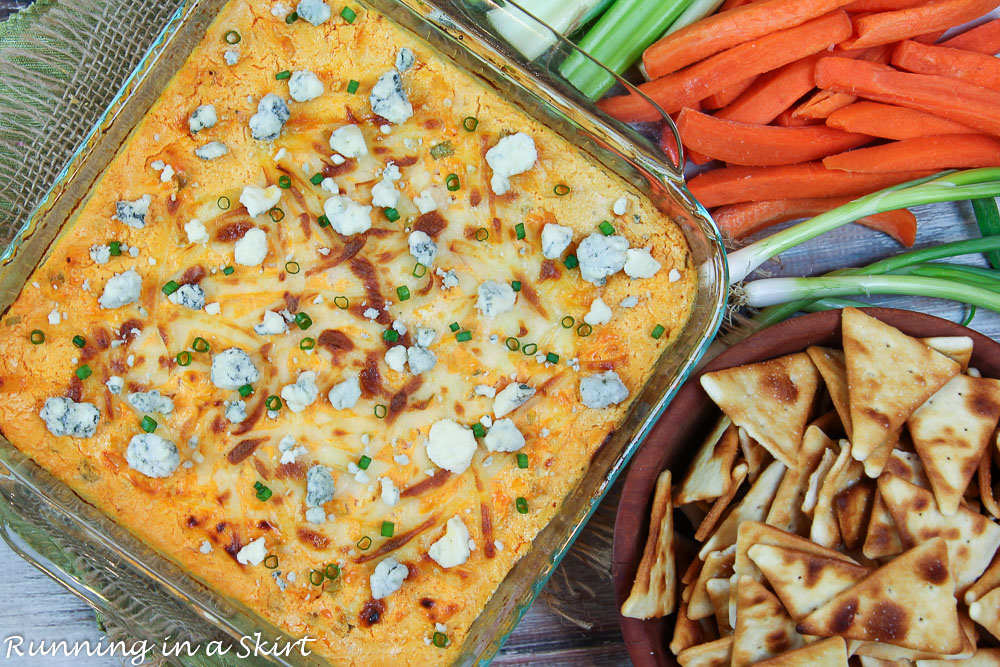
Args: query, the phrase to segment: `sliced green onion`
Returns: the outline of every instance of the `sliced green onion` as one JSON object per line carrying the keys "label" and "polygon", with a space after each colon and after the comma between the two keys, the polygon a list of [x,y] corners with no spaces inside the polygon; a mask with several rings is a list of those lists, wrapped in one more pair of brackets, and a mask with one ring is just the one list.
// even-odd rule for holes
{"label": "sliced green onion", "polygon": [[251,384],[246,384],[239,387],[238,390],[239,395],[243,398],[245,398],[254,392],[254,390]]}
{"label": "sliced green onion", "polygon": [[32,331],[29,337],[30,342],[34,345],[40,345],[44,343],[46,338],[45,333],[41,330],[37,329]]}
{"label": "sliced green onion", "polygon": [[355,545],[362,550],[368,550],[372,545],[372,541],[370,537],[364,535]]}
{"label": "sliced green onion", "polygon": [[575,319],[571,316],[565,316],[561,319],[560,323],[563,328],[568,329],[573,327],[575,323]]}
{"label": "sliced green onion", "polygon": [[117,241],[111,241],[109,244],[110,252],[111,256],[121,256],[121,242]]}
{"label": "sliced green onion", "polygon": [[285,19],[286,24],[291,24],[298,20],[299,16],[298,16],[297,12],[293,11],[287,15]]}
{"label": "sliced green onion", "polygon": [[523,223],[518,223],[515,227],[516,239],[520,240],[524,239],[526,235],[525,227]]}
{"label": "sliced green onion", "polygon": [[373,412],[376,417],[380,419],[384,418],[387,414],[387,407],[383,404],[376,404],[373,409]]}
{"label": "sliced green onion", "polygon": [[553,364],[557,364],[560,358],[559,355],[551,352],[546,354],[546,361]]}
{"label": "sliced green onion", "polygon": [[171,280],[164,284],[161,290],[164,294],[169,296],[177,291],[181,286],[175,281]]}
{"label": "sliced green onion", "polygon": [[519,281],[515,280],[511,282],[511,286],[513,290],[513,291],[518,292],[520,291],[522,287],[522,283]]}
{"label": "sliced green onion", "polygon": [[432,637],[432,641],[433,645],[439,648],[443,648],[447,647],[450,642],[449,638],[443,632],[435,631]]}
{"label": "sliced green onion", "polygon": [[201,337],[196,337],[192,344],[192,348],[197,352],[201,353],[208,352],[211,346],[207,340]]}
{"label": "sliced green onion", "polygon": [[228,266],[223,269],[223,273],[226,275],[232,275],[236,269],[232,266]]}
{"label": "sliced green onion", "polygon": [[277,568],[279,564],[278,556],[271,554],[264,559],[263,563],[266,568],[273,570]]}
{"label": "sliced green onion", "polygon": [[526,469],[529,467],[529,463],[528,456],[524,453],[518,453],[516,459],[517,457],[517,464],[519,469]]}
{"label": "sliced green onion", "polygon": [[188,367],[192,362],[193,358],[190,352],[185,350],[176,355],[175,359],[177,364],[182,367]]}
{"label": "sliced green onion", "polygon": [[467,330],[460,332],[456,334],[456,340],[459,342],[467,342],[471,340],[472,336],[471,332]]}
{"label": "sliced green onion", "polygon": [[579,263],[578,258],[573,254],[569,254],[563,262],[566,268],[571,269],[578,267]]}
{"label": "sliced green onion", "polygon": [[312,570],[309,575],[310,583],[316,586],[320,586],[324,581],[324,572],[317,570]]}
{"label": "sliced green onion", "polygon": [[347,23],[352,24],[357,17],[357,13],[350,8],[345,6],[340,13],[340,15]]}
{"label": "sliced green onion", "polygon": [[385,218],[391,222],[399,221],[400,215],[398,210],[394,208],[389,207],[382,210]]}
{"label": "sliced green onion", "polygon": [[480,227],[475,234],[475,239],[482,242],[487,240],[490,237],[489,230],[484,227]]}
{"label": "sliced green onion", "polygon": [[348,308],[350,304],[349,299],[345,296],[340,296],[334,297],[334,302],[337,307],[343,310]]}
{"label": "sliced green onion", "polygon": [[444,141],[431,147],[430,152],[431,157],[436,160],[454,155],[454,149],[450,141]]}
{"label": "sliced green onion", "polygon": [[320,185],[324,179],[324,175],[321,173],[316,173],[310,178],[310,182],[314,185]]}
{"label": "sliced green onion", "polygon": [[231,207],[231,202],[229,198],[225,196],[220,196],[217,201],[217,207],[223,210],[227,210]]}
{"label": "sliced green onion", "polygon": [[154,433],[158,426],[158,424],[155,419],[147,415],[146,415],[141,419],[140,425],[143,431],[147,433]]}
{"label": "sliced green onion", "polygon": [[522,352],[526,355],[531,356],[536,353],[538,348],[537,344],[533,343],[530,343],[522,346]]}
{"label": "sliced green onion", "polygon": [[459,323],[458,322],[454,322],[449,325],[450,330],[453,332],[457,332],[461,327]]}
{"label": "sliced green onion", "polygon": [[76,347],[80,349],[84,348],[86,345],[86,340],[83,336],[79,335],[75,335],[72,339],[72,344]]}
{"label": "sliced green onion", "polygon": [[295,321],[300,330],[306,330],[312,326],[313,322],[311,318],[306,312],[300,312],[295,315]]}
{"label": "sliced green onion", "polygon": [[658,324],[652,329],[651,334],[652,338],[658,339],[662,336],[665,331],[665,327],[659,324]]}
{"label": "sliced green onion", "polygon": [[380,535],[387,538],[394,536],[394,523],[389,521],[383,521],[381,525],[380,531]]}
{"label": "sliced green onion", "polygon": [[256,493],[256,497],[260,502],[265,502],[272,497],[272,491],[268,486],[264,486]]}
{"label": "sliced green onion", "polygon": [[318,224],[321,228],[325,228],[330,226],[329,218],[325,215],[320,215],[317,220]]}
{"label": "sliced green onion", "polygon": [[276,395],[271,395],[266,399],[265,404],[266,408],[271,411],[275,411],[280,410],[282,406],[282,402],[280,397]]}
{"label": "sliced green onion", "polygon": [[[982,199],[973,199],[971,203],[982,237],[1000,236],[1000,212],[994,197]],[[1000,269],[1000,251],[994,251],[986,254],[990,264],[995,269]]]}
{"label": "sliced green onion", "polygon": [[278,222],[284,219],[285,215],[284,211],[279,207],[274,207],[267,212],[269,216],[273,222]]}
{"label": "sliced green onion", "polygon": [[393,329],[388,329],[383,332],[383,340],[387,342],[394,342],[398,341],[399,337],[398,332]]}
{"label": "sliced green onion", "polygon": [[277,183],[280,189],[290,189],[292,185],[291,179],[288,175],[283,174],[279,178]]}
{"label": "sliced green onion", "polygon": [[520,347],[520,342],[517,338],[509,337],[505,340],[505,344],[508,349],[512,351],[517,351]]}
{"label": "sliced green onion", "polygon": [[315,339],[310,337],[306,337],[301,340],[299,346],[301,350],[306,351],[311,350],[315,348],[316,343]]}
{"label": "sliced green onion", "polygon": [[81,380],[85,380],[92,375],[92,371],[89,365],[85,364],[77,369],[75,372],[76,377]]}
{"label": "sliced green onion", "polygon": [[359,460],[357,464],[358,468],[362,470],[367,470],[372,462],[372,459],[366,455],[362,455]]}
{"label": "sliced green onion", "polygon": [[479,122],[477,118],[473,116],[469,116],[463,119],[463,126],[465,130],[469,132],[473,132],[477,129]]}
{"label": "sliced green onion", "polygon": [[410,291],[407,286],[403,285],[396,288],[397,298],[402,302],[410,299],[411,297]]}
{"label": "sliced green onion", "polygon": [[602,234],[606,236],[613,235],[616,231],[613,225],[609,221],[605,220],[600,223],[598,227]]}
{"label": "sliced green onion", "polygon": [[970,307],[968,314],[965,319],[961,322],[961,326],[968,327],[976,315],[977,309],[974,305]]}
{"label": "sliced green onion", "polygon": [[593,330],[591,325],[585,323],[577,326],[577,332],[579,336],[584,337],[590,336]]}
{"label": "sliced green onion", "polygon": [[556,184],[553,189],[554,194],[561,197],[567,195],[571,191],[569,186],[564,184]]}
{"label": "sliced green onion", "polygon": [[350,80],[348,84],[347,89],[348,93],[354,94],[358,91],[360,84],[357,80]]}
{"label": "sliced green onion", "polygon": [[232,45],[238,44],[241,40],[241,36],[240,33],[234,30],[230,30],[224,34],[224,41],[229,44]]}
{"label": "sliced green onion", "polygon": [[414,267],[413,272],[412,270],[412,275],[419,278],[424,276],[427,272],[427,267],[420,263],[417,263]]}
{"label": "sliced green onion", "polygon": [[528,504],[527,500],[523,497],[517,497],[515,503],[515,505],[518,512],[525,515],[528,511]]}
{"label": "sliced green onion", "polygon": [[326,578],[332,580],[336,580],[340,575],[340,569],[338,565],[331,563],[325,567],[324,571]]}
{"label": "sliced green onion", "polygon": [[300,273],[300,265],[296,262],[290,261],[285,263],[285,268],[286,272],[293,275]]}
{"label": "sliced green onion", "polygon": [[479,438],[485,437],[486,433],[486,429],[482,424],[477,422],[471,426],[474,437]]}
{"label": "sliced green onion", "polygon": [[457,191],[461,188],[461,183],[460,179],[458,175],[454,173],[451,173],[446,176],[445,182],[447,190],[452,192]]}
{"label": "sliced green onion", "polygon": [[290,79],[292,73],[288,70],[283,70],[275,74],[275,80],[283,80]]}

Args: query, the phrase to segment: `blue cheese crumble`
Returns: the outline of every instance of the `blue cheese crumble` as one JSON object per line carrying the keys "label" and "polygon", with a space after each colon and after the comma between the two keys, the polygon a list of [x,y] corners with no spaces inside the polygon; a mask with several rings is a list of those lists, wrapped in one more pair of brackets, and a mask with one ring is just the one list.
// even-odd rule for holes
{"label": "blue cheese crumble", "polygon": [[111,257],[110,250],[110,246],[105,244],[98,244],[92,246],[89,251],[89,254],[93,262],[98,265],[102,265],[108,263]]}
{"label": "blue cheese crumble", "polygon": [[189,118],[189,128],[193,134],[203,130],[212,128],[216,125],[218,120],[216,111],[213,104],[201,105],[193,111]]}
{"label": "blue cheese crumble", "polygon": [[146,216],[152,199],[151,195],[147,194],[136,200],[130,201],[118,201],[116,204],[116,211],[112,218],[128,226],[138,229],[142,229],[145,225]]}
{"label": "blue cheese crumble", "polygon": [[495,194],[502,195],[508,192],[511,186],[510,178],[525,172],[533,167],[537,159],[537,151],[533,139],[528,135],[521,132],[501,138],[486,154],[486,161],[493,171],[491,186]]}
{"label": "blue cheese crumble", "polygon": [[469,531],[460,517],[454,516],[447,521],[445,535],[431,545],[427,555],[445,569],[464,564],[471,554]]}
{"label": "blue cheese crumble", "polygon": [[234,390],[244,385],[256,382],[260,376],[250,356],[243,349],[233,347],[213,356],[210,377],[213,384],[222,389],[230,389]]}
{"label": "blue cheese crumble", "polygon": [[513,309],[518,295],[509,284],[488,279],[479,285],[476,307],[485,317],[494,317]]}
{"label": "blue cheese crumble", "polygon": [[226,403],[225,416],[230,423],[237,424],[241,423],[247,418],[246,403],[242,400],[237,400]]}
{"label": "blue cheese crumble", "polygon": [[426,267],[430,267],[434,260],[437,254],[437,245],[428,234],[419,230],[412,231],[408,238],[409,251],[415,260]]}
{"label": "blue cheese crumble", "polygon": [[527,384],[512,382],[506,386],[503,390],[496,394],[493,407],[494,417],[498,419],[512,412],[525,403],[536,393],[535,389]]}
{"label": "blue cheese crumble", "polygon": [[626,274],[632,278],[651,278],[660,270],[661,266],[660,262],[653,258],[649,249],[629,249],[626,253],[626,261],[623,268]]}
{"label": "blue cheese crumble", "polygon": [[246,266],[259,266],[265,258],[268,250],[266,234],[262,229],[254,228],[247,231],[242,238],[235,243],[234,248],[234,261],[238,264]]}
{"label": "blue cheese crumble", "polygon": [[168,300],[172,303],[194,310],[201,310],[205,305],[206,300],[204,291],[199,285],[191,284],[185,284],[168,296]]}
{"label": "blue cheese crumble", "polygon": [[576,254],[579,261],[580,274],[583,279],[598,286],[604,285],[607,277],[621,271],[625,266],[629,244],[626,238],[621,236],[605,236],[599,233],[593,233],[587,237],[579,244]]}
{"label": "blue cheese crumble", "polygon": [[315,383],[316,375],[315,371],[305,371],[300,373],[295,383],[285,386],[281,391],[281,397],[287,407],[294,413],[302,412],[316,400],[318,396],[318,389]]}
{"label": "blue cheese crumble", "polygon": [[394,69],[390,69],[381,75],[372,89],[369,99],[373,113],[395,124],[402,124],[413,115],[413,107],[406,97],[399,72]]}
{"label": "blue cheese crumble", "polygon": [[307,486],[305,502],[308,507],[320,507],[324,504],[332,500],[335,490],[334,482],[329,468],[318,464],[313,466],[307,471],[306,478]]}
{"label": "blue cheese crumble", "polygon": [[340,196],[334,196],[327,199],[324,203],[324,212],[335,231],[345,236],[362,233],[371,228],[371,206],[363,206],[348,197]]}
{"label": "blue cheese crumble", "polygon": [[76,438],[88,438],[93,436],[100,418],[100,410],[91,403],[83,402],[77,403],[68,398],[62,397],[52,397],[47,399],[39,414],[50,433],[56,436],[68,436]]}
{"label": "blue cheese crumble", "polygon": [[401,588],[403,582],[409,574],[408,568],[392,557],[388,557],[379,562],[369,580],[373,599],[377,600],[384,599]]}
{"label": "blue cheese crumble", "polygon": [[219,141],[212,141],[194,150],[196,156],[203,160],[207,161],[217,159],[227,154],[229,150],[225,144]]}
{"label": "blue cheese crumble", "polygon": [[249,127],[253,138],[260,141],[272,141],[278,138],[285,123],[291,115],[286,102],[277,95],[270,93],[262,98],[258,105],[257,112],[249,120]]}
{"label": "blue cheese crumble", "polygon": [[600,409],[619,404],[627,399],[629,394],[628,390],[615,371],[608,371],[586,377],[580,380],[580,390],[581,400],[585,406],[594,409]]}
{"label": "blue cheese crumble", "polygon": [[280,315],[273,311],[265,311],[261,324],[254,325],[254,331],[259,335],[276,335],[283,334],[288,332],[288,328],[286,320]]}
{"label": "blue cheese crumble", "polygon": [[360,128],[355,125],[345,125],[333,131],[330,138],[329,143],[331,149],[341,156],[349,158],[357,158],[366,155],[368,151],[364,136]]}
{"label": "blue cheese crumble", "polygon": [[412,50],[406,47],[399,49],[395,62],[395,68],[400,72],[404,72],[412,67],[415,63],[415,56]]}
{"label": "blue cheese crumble", "polygon": [[569,246],[573,239],[573,229],[569,227],[551,223],[544,225],[541,236],[541,246],[543,256],[547,259],[558,259]]}
{"label": "blue cheese crumble", "polygon": [[468,468],[476,451],[477,443],[471,430],[464,427],[450,419],[443,419],[434,423],[430,428],[426,445],[427,455],[435,465],[456,474],[461,474]]}
{"label": "blue cheese crumble", "polygon": [[502,418],[492,423],[492,425],[484,438],[484,444],[487,450],[491,452],[514,452],[520,450],[525,444],[525,439],[523,435],[512,420],[508,418]]}
{"label": "blue cheese crumble", "polygon": [[359,378],[355,376],[342,381],[332,387],[328,395],[328,399],[333,407],[338,410],[352,409],[357,403],[361,396],[361,392]]}
{"label": "blue cheese crumble", "polygon": [[174,443],[154,433],[141,433],[132,437],[126,451],[126,460],[130,468],[150,478],[165,478],[172,474],[180,464],[180,459],[178,449]]}
{"label": "blue cheese crumble", "polygon": [[265,188],[261,188],[253,185],[246,185],[242,191],[239,200],[246,208],[248,213],[251,217],[255,217],[265,214],[272,208],[278,204],[281,198],[281,189],[276,185],[271,185]]}
{"label": "blue cheese crumble", "polygon": [[137,301],[141,294],[141,277],[133,268],[127,271],[116,275],[109,279],[99,300],[100,306],[104,309],[111,309],[118,308]]}
{"label": "blue cheese crumble", "polygon": [[288,82],[290,95],[296,102],[307,102],[319,97],[325,92],[325,88],[321,80],[312,72],[307,70],[293,72]]}
{"label": "blue cheese crumble", "polygon": [[324,23],[330,19],[332,13],[330,7],[322,0],[301,0],[296,7],[296,11],[299,17],[308,22],[314,26],[318,26]]}
{"label": "blue cheese crumble", "polygon": [[174,402],[170,397],[162,396],[158,390],[154,390],[149,392],[137,392],[129,393],[127,397],[128,402],[136,411],[147,413],[158,413],[164,415],[168,415],[172,413],[174,409]]}

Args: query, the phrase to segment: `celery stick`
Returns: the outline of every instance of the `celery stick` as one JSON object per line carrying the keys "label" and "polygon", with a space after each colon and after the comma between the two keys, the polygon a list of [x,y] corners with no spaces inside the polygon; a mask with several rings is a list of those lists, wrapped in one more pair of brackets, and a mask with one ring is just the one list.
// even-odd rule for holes
{"label": "celery stick", "polygon": [[[690,4],[693,0],[617,0],[578,44],[580,48],[613,72],[620,74],[640,57],[643,51],[665,31]],[[611,88],[615,81],[613,76],[580,54],[572,52],[560,68],[560,72],[577,88],[590,99],[598,99]]]}
{"label": "celery stick", "polygon": [[503,8],[493,9],[487,12],[488,20],[502,37],[530,61],[536,59],[556,42],[556,36],[539,21],[558,33],[569,35],[589,21],[600,11],[609,4],[608,0],[536,0],[531,3],[523,3],[531,15],[508,2]]}
{"label": "celery stick", "polygon": [[696,22],[714,13],[724,2],[724,0],[694,0],[688,7],[667,30],[665,34],[670,34]]}

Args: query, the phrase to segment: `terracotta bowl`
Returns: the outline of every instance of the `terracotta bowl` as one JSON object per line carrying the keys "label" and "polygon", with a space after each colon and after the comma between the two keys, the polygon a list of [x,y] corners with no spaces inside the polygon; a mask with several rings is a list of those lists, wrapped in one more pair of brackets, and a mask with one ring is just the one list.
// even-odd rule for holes
{"label": "terracotta bowl", "polygon": [[[619,607],[630,592],[647,537],[650,509],[656,478],[665,469],[671,469],[675,482],[682,478],[698,446],[719,412],[697,381],[703,373],[768,359],[805,350],[810,345],[841,346],[841,311],[826,311],[789,320],[759,332],[731,348],[694,374],[679,392],[634,457],[627,475],[617,513],[614,535],[612,574],[616,602]],[[975,341],[971,364],[986,376],[1000,378],[1000,344],[976,332],[955,323],[925,314],[894,309],[868,308],[866,313],[916,337],[945,336],[969,336]],[[638,667],[664,666],[675,667],[679,664],[669,649],[674,624],[672,616],[665,619],[640,620],[620,617],[623,636],[632,661]],[[687,562],[680,556],[679,576]]]}

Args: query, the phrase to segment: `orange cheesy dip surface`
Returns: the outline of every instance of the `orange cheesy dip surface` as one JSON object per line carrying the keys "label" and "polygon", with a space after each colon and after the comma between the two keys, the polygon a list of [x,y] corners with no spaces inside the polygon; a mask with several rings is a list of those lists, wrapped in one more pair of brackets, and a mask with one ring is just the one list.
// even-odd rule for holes
{"label": "orange cheesy dip surface", "polygon": [[318,0],[287,7],[263,0],[232,0],[117,155],[6,314],[0,348],[0,429],[11,442],[101,510],[208,586],[244,604],[337,664],[436,664],[452,660],[471,625],[506,574],[555,513],[687,320],[698,280],[682,231],[637,191],[379,15],[352,5],[355,15]]}

